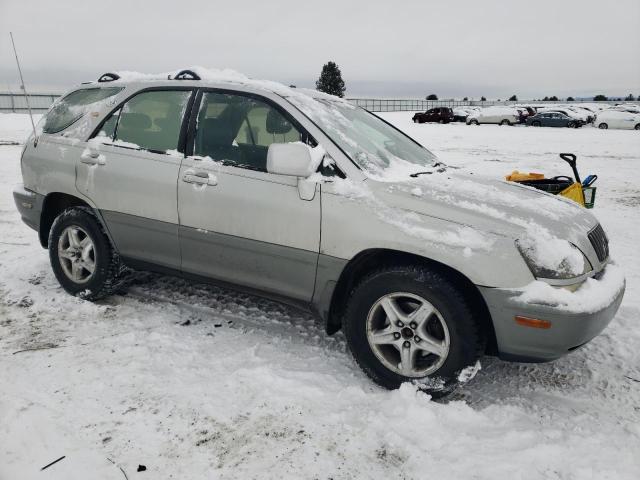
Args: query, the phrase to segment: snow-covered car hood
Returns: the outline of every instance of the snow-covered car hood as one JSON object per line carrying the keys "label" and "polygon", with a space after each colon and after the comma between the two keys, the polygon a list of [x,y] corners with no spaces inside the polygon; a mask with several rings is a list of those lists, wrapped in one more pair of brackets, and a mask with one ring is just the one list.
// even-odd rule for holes
{"label": "snow-covered car hood", "polygon": [[446,170],[409,179],[404,182],[389,183],[372,180],[366,182],[375,195],[389,206],[466,225],[481,231],[520,239],[525,234],[534,234],[543,230],[555,237],[562,238],[575,243],[584,241],[587,232],[598,223],[593,215],[573,201],[518,184],[475,174]]}

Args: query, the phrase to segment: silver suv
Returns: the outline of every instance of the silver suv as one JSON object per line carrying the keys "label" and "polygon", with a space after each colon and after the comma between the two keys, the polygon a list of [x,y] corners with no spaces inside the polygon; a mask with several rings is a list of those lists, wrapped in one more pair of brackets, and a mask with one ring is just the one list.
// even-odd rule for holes
{"label": "silver suv", "polygon": [[342,329],[356,361],[375,382],[390,389],[410,380],[440,396],[471,375],[483,353],[518,361],[549,361],[578,348],[599,334],[616,314],[626,283],[619,267],[609,261],[608,239],[593,215],[571,202],[516,184],[484,178],[445,166],[420,144],[375,115],[335,97],[223,72],[186,70],[170,77],[105,74],[96,82],[80,86],[54,104],[26,145],[21,159],[23,182],[13,193],[24,222],[38,232],[41,245],[48,249],[53,272],[66,292],[94,301],[118,289],[125,267],[163,272],[206,281],[221,282],[311,309],[325,322],[328,335]]}

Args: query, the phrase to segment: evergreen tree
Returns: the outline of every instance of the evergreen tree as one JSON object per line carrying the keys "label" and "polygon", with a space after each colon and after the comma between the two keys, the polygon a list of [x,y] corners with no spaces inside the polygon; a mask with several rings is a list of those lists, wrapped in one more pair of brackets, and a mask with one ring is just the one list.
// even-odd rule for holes
{"label": "evergreen tree", "polygon": [[635,99],[635,97],[631,94],[630,94],[624,99],[627,101],[634,101]]}
{"label": "evergreen tree", "polygon": [[559,100],[557,96],[553,95],[555,96],[550,97],[549,100],[552,101],[557,101]]}
{"label": "evergreen tree", "polygon": [[550,100],[548,96],[546,96],[541,100],[544,101],[548,101]]}
{"label": "evergreen tree", "polygon": [[346,89],[345,84],[341,76],[341,72],[338,66],[335,62],[330,61],[323,66],[319,79],[316,82],[316,89],[327,94],[334,95],[342,98]]}
{"label": "evergreen tree", "polygon": [[515,94],[513,95],[509,98],[509,101],[518,101],[518,99],[516,95]]}
{"label": "evergreen tree", "polygon": [[570,96],[568,97],[567,97],[566,101],[570,102],[575,101],[574,97]]}
{"label": "evergreen tree", "polygon": [[464,101],[468,101],[468,97],[464,97],[463,100]]}
{"label": "evergreen tree", "polygon": [[606,96],[601,94],[597,94],[599,95],[594,96],[593,100],[596,101],[606,101],[608,100]]}
{"label": "evergreen tree", "polygon": [[486,101],[486,97],[484,96],[482,96],[481,99],[481,101]]}
{"label": "evergreen tree", "polygon": [[426,98],[426,100],[438,100],[438,98],[436,94],[429,94]]}

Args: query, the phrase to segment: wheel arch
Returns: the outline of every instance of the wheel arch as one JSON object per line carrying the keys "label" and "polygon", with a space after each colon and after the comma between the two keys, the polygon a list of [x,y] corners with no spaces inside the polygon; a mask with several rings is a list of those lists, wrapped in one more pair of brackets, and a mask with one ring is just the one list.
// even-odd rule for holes
{"label": "wheel arch", "polygon": [[64,210],[71,207],[86,207],[91,209],[95,213],[98,220],[102,225],[107,233],[109,240],[113,243],[107,228],[101,216],[87,201],[77,196],[61,192],[51,192],[46,195],[44,199],[41,213],[39,231],[38,231],[40,243],[43,248],[48,248],[48,239],[50,230],[56,217]]}
{"label": "wheel arch", "polygon": [[493,354],[497,352],[496,336],[489,310],[479,290],[468,277],[459,271],[447,265],[432,259],[414,254],[391,249],[375,248],[362,251],[352,258],[344,267],[332,294],[328,314],[325,319],[327,333],[333,334],[342,328],[342,317],[350,294],[360,278],[372,271],[382,266],[403,264],[422,265],[435,270],[453,281],[456,285],[460,286],[462,292],[473,308],[477,309],[481,325],[487,336],[487,353]]}

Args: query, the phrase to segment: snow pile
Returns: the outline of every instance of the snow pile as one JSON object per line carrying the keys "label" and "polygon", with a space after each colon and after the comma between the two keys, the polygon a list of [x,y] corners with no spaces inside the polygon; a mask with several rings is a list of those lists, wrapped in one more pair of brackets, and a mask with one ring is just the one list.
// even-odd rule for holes
{"label": "snow pile", "polygon": [[553,287],[547,283],[540,281],[534,281],[521,290],[513,299],[521,303],[553,306],[572,313],[591,313],[601,310],[609,305],[620,293],[625,287],[625,277],[621,268],[615,264],[609,263],[599,278],[588,278],[575,292],[562,288]]}

